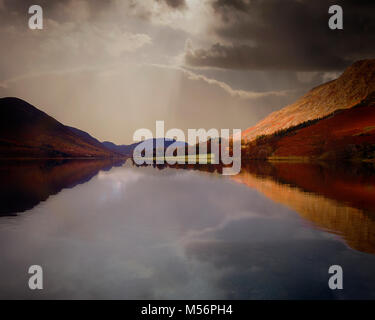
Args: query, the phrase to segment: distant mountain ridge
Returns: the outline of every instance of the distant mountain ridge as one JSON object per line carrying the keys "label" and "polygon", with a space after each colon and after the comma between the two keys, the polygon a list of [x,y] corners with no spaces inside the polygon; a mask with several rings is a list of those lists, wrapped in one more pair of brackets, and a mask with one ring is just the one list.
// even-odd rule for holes
{"label": "distant mountain ridge", "polygon": [[[101,143],[107,148],[115,152],[117,152],[125,156],[130,156],[132,155],[134,150],[139,144],[143,142],[143,141],[131,144],[132,145],[117,145],[113,143],[108,141],[105,141]],[[170,147],[169,146],[174,143],[178,143],[175,145],[178,147],[184,147],[188,145],[186,142],[178,141],[172,139],[160,138],[155,138],[151,139],[145,140],[147,149],[148,148],[155,149],[156,147],[156,142],[159,140],[164,140],[164,148]]]}
{"label": "distant mountain ridge", "polygon": [[[268,135],[280,130],[297,125],[306,121],[324,117],[339,109],[345,109],[350,108],[364,100],[371,92],[375,91],[375,59],[357,61],[345,70],[343,74],[337,79],[321,85],[311,90],[301,98],[294,103],[270,114],[264,119],[254,126],[247,129],[242,132],[242,140],[246,143],[250,141],[255,140],[257,136]],[[235,140],[240,137],[234,137]]]}

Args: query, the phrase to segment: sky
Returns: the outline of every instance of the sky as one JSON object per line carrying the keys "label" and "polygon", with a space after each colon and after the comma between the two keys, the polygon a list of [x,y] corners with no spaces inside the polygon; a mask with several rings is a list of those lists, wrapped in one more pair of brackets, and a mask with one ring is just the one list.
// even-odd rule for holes
{"label": "sky", "polygon": [[[109,140],[119,144],[131,144],[134,131],[145,127],[155,132],[155,120],[164,120],[166,129],[209,128],[247,129],[271,112],[291,103],[315,86],[338,77],[347,66],[359,59],[375,58],[375,1],[277,0],[22,0],[0,0],[0,97],[15,96],[24,99],[63,123],[86,131],[102,141]],[[344,30],[332,30],[328,28],[329,6],[334,4],[341,5],[344,13]],[[38,3],[43,9],[44,26],[42,30],[31,30],[28,26],[28,7]]]}

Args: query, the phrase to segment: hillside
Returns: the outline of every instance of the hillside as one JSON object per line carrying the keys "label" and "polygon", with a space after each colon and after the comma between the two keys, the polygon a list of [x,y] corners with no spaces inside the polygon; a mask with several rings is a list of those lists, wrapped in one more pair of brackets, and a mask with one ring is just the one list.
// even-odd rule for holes
{"label": "hillside", "polygon": [[257,136],[268,135],[280,130],[297,125],[306,121],[324,117],[339,109],[345,109],[350,108],[357,104],[368,96],[371,92],[375,91],[375,59],[369,60],[362,60],[355,63],[346,69],[344,73],[337,79],[324,84],[313,89],[294,103],[278,111],[272,113],[263,120],[254,126],[242,132],[242,138],[245,143],[254,140]]}
{"label": "hillside", "polygon": [[73,157],[89,157],[102,158],[117,157],[119,155],[101,145],[97,140],[86,133],[80,130],[66,126],[56,120],[23,100],[16,98],[0,98],[0,158],[50,158]]}
{"label": "hillside", "polygon": [[310,121],[291,128],[282,130],[271,135],[265,136],[260,136],[255,140],[244,145],[243,154],[244,158],[261,159],[317,159],[321,160],[330,159],[346,159],[375,160],[375,91],[365,99],[355,106],[349,109],[339,110],[320,120]]}

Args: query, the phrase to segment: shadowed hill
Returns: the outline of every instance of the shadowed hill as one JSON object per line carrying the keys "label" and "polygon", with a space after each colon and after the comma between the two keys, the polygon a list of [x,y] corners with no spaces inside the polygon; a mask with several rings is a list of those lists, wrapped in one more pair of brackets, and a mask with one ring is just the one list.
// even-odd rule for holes
{"label": "shadowed hill", "polygon": [[56,120],[23,100],[16,98],[0,98],[0,158],[10,158],[14,157],[23,158],[48,158],[71,157],[89,157],[106,158],[119,156],[118,154],[106,148],[98,141],[86,133],[80,130],[66,126]]}

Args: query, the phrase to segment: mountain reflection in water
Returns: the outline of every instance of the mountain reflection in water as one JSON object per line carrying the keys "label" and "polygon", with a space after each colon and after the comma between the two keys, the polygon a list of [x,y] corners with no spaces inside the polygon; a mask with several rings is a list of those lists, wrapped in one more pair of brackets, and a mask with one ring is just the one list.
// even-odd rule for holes
{"label": "mountain reflection in water", "polygon": [[[360,251],[375,254],[375,166],[371,163],[301,163],[254,161],[242,163],[241,173],[230,177],[230,178],[262,193],[272,200],[287,206],[294,210],[315,227],[341,236],[351,248]],[[196,170],[213,174],[222,174],[222,165],[211,165],[187,164],[168,166],[178,169]],[[167,167],[166,165],[152,165],[160,170]]]}
{"label": "mountain reflection in water", "polygon": [[56,194],[65,188],[72,188],[79,184],[87,182],[101,170],[108,170],[114,166],[121,165],[124,161],[119,160],[115,161],[111,160],[33,160],[24,161],[16,160],[5,160],[0,162],[0,216],[10,216],[31,209],[42,201],[47,200],[50,195]]}
{"label": "mountain reflection in water", "polygon": [[[320,299],[375,298],[375,227],[374,222],[375,194],[373,165],[336,165],[253,162],[243,163],[242,170],[237,176],[223,176],[219,165],[189,165],[137,167],[129,159],[125,164],[94,160],[71,160],[66,161],[47,161],[9,162],[0,164],[1,213],[9,216],[0,218],[0,251],[2,255],[0,266],[0,298],[49,298],[211,299]],[[40,292],[31,292],[26,285],[28,279],[27,268],[34,263],[44,267],[46,288]],[[334,264],[342,265],[344,272],[344,290],[331,291],[328,287],[328,267]]]}
{"label": "mountain reflection in water", "polygon": [[[350,247],[360,251],[375,254],[375,170],[372,164],[353,165],[348,163],[332,164],[291,163],[281,162],[250,161],[242,164],[241,172],[229,178],[259,191],[272,200],[287,206],[299,213],[304,219],[315,227],[342,236]],[[30,209],[65,188],[72,188],[79,184],[87,182],[101,170],[108,171],[114,166],[121,166],[126,160],[53,160],[41,161],[6,161],[0,162],[0,216],[13,215]],[[211,165],[187,164],[170,166],[164,165],[152,165],[159,170],[169,167],[177,169],[192,170],[213,174],[222,175],[222,165]]]}
{"label": "mountain reflection in water", "polygon": [[236,181],[258,190],[274,201],[284,204],[296,211],[307,221],[319,228],[342,236],[350,247],[357,250],[374,254],[375,250],[375,170],[371,164],[365,164],[357,167],[351,164],[329,165],[301,163],[288,163],[278,162],[274,163],[260,162],[251,162],[243,165],[243,169],[239,175],[232,177]]}
{"label": "mountain reflection in water", "polygon": [[[322,164],[252,161],[242,164],[242,169],[240,173],[229,178],[259,191],[272,200],[287,206],[299,213],[308,222],[320,229],[342,236],[350,247],[357,250],[374,254],[375,250],[375,170],[372,164],[355,165],[351,164]],[[55,160],[41,161],[8,161],[0,163],[0,216],[13,215],[30,209],[65,188],[72,188],[78,184],[87,182],[101,170],[108,171],[114,166],[121,166],[125,161],[99,160]],[[222,173],[222,165],[210,165],[188,164],[171,166],[163,165],[153,165],[160,170],[170,167],[177,169],[194,170],[218,175]]]}

